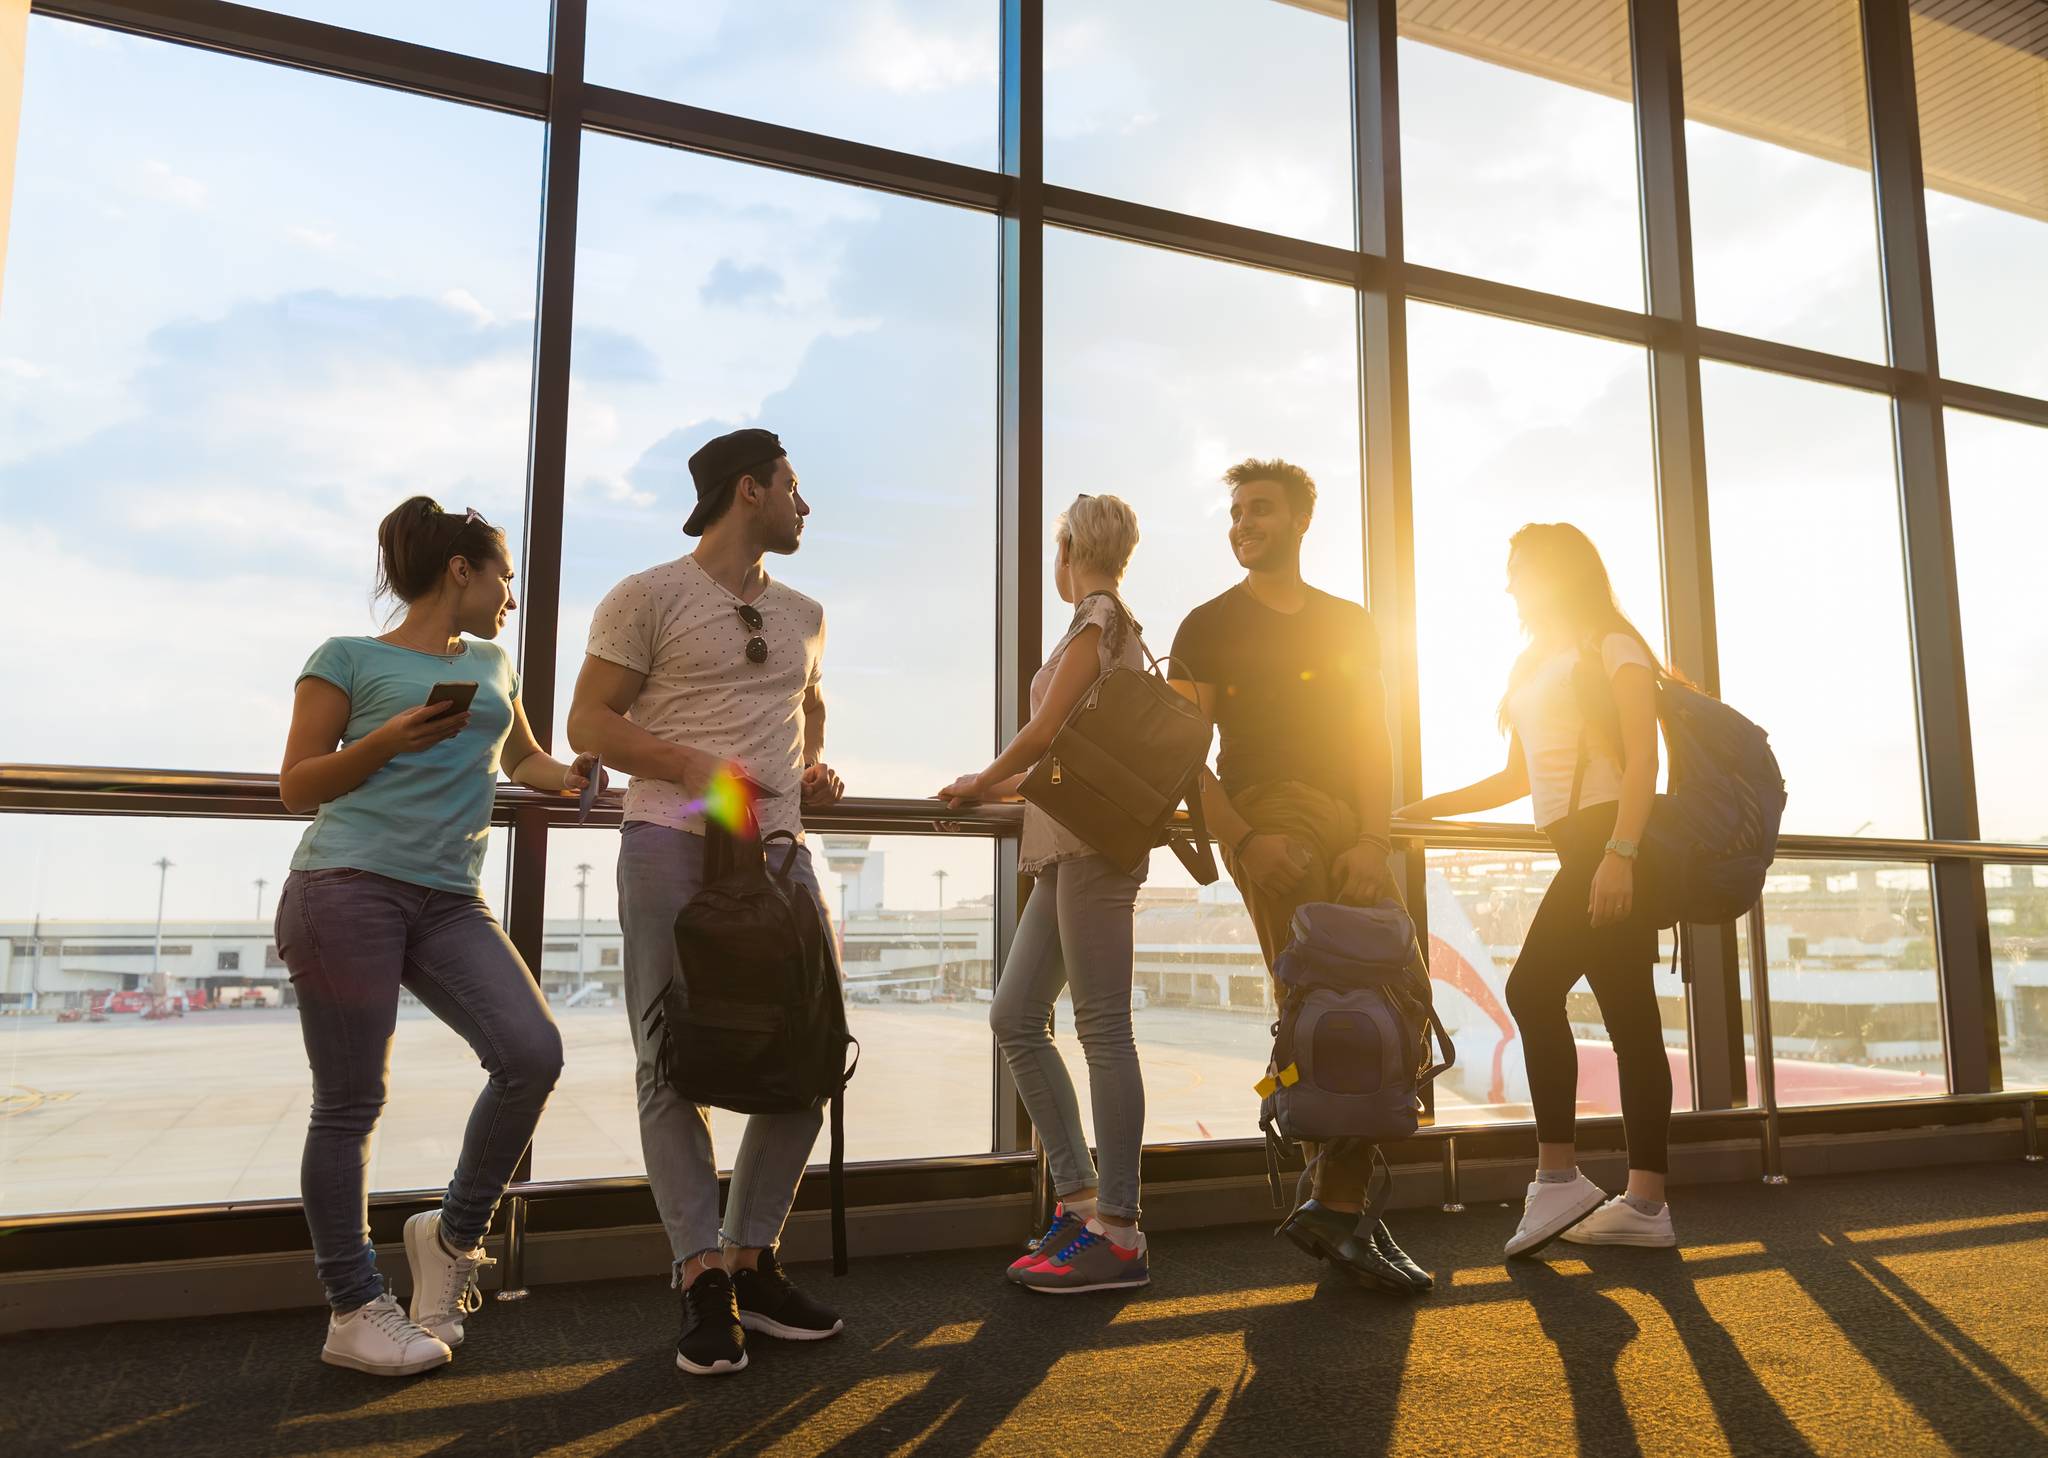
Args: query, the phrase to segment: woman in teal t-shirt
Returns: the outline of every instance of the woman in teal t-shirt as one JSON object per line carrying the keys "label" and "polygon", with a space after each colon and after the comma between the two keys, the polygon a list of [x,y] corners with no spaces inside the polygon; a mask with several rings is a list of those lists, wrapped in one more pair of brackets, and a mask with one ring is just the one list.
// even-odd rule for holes
{"label": "woman in teal t-shirt", "polygon": [[[533,978],[479,894],[479,880],[500,763],[515,782],[543,793],[577,793],[597,769],[587,756],[567,766],[539,749],[519,700],[519,676],[495,638],[515,605],[504,535],[473,511],[457,515],[415,496],[379,525],[380,591],[407,604],[405,619],[383,636],[328,639],[301,672],[279,788],[287,808],[317,812],[294,857],[277,912],[277,942],[295,990],[313,1081],[312,1113],[302,1166],[302,1195],[319,1273],[332,1309],[322,1360],[368,1372],[399,1376],[447,1363],[477,1305],[484,1235],[562,1068],[562,1041]],[[385,1100],[388,1058],[402,987],[470,1042],[488,1074],[440,1210],[413,1215],[403,1230],[413,1290],[409,1312],[385,1291],[368,1233],[366,1176],[370,1138]],[[467,709],[427,701],[437,683],[475,683]]]}

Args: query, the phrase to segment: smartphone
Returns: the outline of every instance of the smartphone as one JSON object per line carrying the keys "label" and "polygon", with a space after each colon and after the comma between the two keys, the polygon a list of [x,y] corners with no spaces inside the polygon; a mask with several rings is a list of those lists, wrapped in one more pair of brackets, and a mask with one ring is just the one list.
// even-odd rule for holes
{"label": "smartphone", "polygon": [[427,705],[446,703],[452,705],[452,714],[460,714],[468,710],[478,687],[476,681],[452,681],[437,683],[432,687],[426,701]]}
{"label": "smartphone", "polygon": [[578,824],[586,823],[598,793],[598,787],[602,780],[602,761],[601,756],[594,759],[590,767],[586,784],[579,794],[578,807]]}

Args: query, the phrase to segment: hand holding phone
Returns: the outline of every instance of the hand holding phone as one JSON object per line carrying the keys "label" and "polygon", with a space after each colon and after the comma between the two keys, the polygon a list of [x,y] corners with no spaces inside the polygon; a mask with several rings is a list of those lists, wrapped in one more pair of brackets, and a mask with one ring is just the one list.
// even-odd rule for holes
{"label": "hand holding phone", "polygon": [[470,715],[465,711],[456,712],[448,702],[429,702],[400,711],[372,733],[372,737],[380,736],[392,756],[424,751],[455,737],[467,727]]}
{"label": "hand holding phone", "polygon": [[452,713],[463,714],[469,710],[478,687],[476,681],[447,681],[437,683],[430,689],[426,702],[428,706],[447,704],[452,706]]}

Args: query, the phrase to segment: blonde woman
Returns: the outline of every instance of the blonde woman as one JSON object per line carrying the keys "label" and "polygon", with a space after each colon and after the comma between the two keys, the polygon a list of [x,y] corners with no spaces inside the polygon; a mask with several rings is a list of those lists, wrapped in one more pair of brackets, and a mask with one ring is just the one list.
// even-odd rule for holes
{"label": "blonde woman", "polygon": [[[1149,1282],[1146,1242],[1138,1227],[1144,1091],[1132,1030],[1133,918],[1147,863],[1115,865],[1033,806],[1025,807],[1021,869],[1036,879],[997,987],[990,1020],[1022,1098],[1046,1148],[1060,1204],[1034,1251],[1010,1265],[1008,1278],[1029,1289],[1056,1292],[1125,1289]],[[1143,668],[1138,628],[1116,591],[1140,536],[1133,508],[1116,497],[1082,495],[1057,519],[1054,580],[1061,599],[1075,606],[1071,623],[1032,681],[1030,720],[989,767],[956,780],[939,794],[952,805],[1014,797],[1025,773],[1046,753],[1062,723],[1101,674],[1118,663]],[[1070,990],[1075,1026],[1087,1064],[1101,1170],[1090,1158],[1073,1084],[1052,1041],[1049,1017],[1061,988]]]}

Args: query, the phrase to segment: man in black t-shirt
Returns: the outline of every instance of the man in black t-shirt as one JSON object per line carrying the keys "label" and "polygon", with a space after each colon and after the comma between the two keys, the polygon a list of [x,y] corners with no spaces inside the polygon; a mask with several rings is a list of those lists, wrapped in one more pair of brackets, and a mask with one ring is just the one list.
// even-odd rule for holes
{"label": "man in black t-shirt", "polygon": [[[1204,770],[1203,804],[1208,823],[1252,919],[1269,970],[1290,939],[1290,923],[1299,905],[1322,900],[1365,905],[1397,894],[1389,871],[1390,751],[1376,633],[1365,608],[1306,585],[1300,573],[1301,542],[1314,513],[1315,486],[1305,471],[1285,461],[1249,459],[1223,476],[1231,490],[1230,541],[1245,578],[1189,614],[1176,635],[1169,667],[1177,688],[1198,702],[1221,734],[1215,775]],[[1323,1149],[1313,1174],[1313,1195],[1282,1226],[1290,1239],[1369,1285],[1401,1294],[1428,1289],[1432,1279],[1396,1246],[1382,1221],[1367,1234],[1356,1231],[1373,1160],[1370,1146],[1341,1145]]]}

